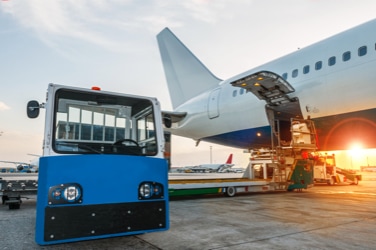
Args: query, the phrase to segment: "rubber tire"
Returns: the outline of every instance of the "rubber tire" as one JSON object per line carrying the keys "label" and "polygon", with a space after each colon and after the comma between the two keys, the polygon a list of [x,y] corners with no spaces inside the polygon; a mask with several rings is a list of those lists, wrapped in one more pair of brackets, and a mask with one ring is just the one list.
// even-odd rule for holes
{"label": "rubber tire", "polygon": [[5,202],[5,201],[9,200],[9,197],[7,195],[3,195],[2,198],[2,203],[4,206]]}
{"label": "rubber tire", "polygon": [[9,204],[8,206],[10,211],[11,210],[16,209],[20,209],[20,205],[22,204],[17,203],[15,204]]}
{"label": "rubber tire", "polygon": [[236,194],[236,188],[232,186],[226,188],[226,193],[225,193],[227,197],[234,197]]}

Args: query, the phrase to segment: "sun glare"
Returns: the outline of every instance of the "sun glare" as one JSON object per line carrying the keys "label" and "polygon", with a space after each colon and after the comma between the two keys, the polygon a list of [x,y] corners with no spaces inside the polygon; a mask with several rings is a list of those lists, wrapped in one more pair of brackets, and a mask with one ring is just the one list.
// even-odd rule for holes
{"label": "sun glare", "polygon": [[361,144],[359,143],[353,143],[350,148],[350,150],[349,150],[351,155],[356,157],[357,156],[361,155],[363,151],[363,148]]}

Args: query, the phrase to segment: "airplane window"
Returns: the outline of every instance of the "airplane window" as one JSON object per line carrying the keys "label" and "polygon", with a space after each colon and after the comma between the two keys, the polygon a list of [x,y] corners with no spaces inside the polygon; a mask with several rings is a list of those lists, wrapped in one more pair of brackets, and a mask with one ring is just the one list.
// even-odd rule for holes
{"label": "airplane window", "polygon": [[236,97],[237,93],[237,90],[234,90],[233,93],[233,97]]}
{"label": "airplane window", "polygon": [[322,67],[322,61],[319,61],[315,63],[315,70],[320,70]]}
{"label": "airplane window", "polygon": [[287,80],[288,76],[288,74],[287,73],[283,73],[282,76],[283,79]]}
{"label": "airplane window", "polygon": [[358,51],[358,56],[363,56],[367,54],[367,46],[363,46],[359,48]]}
{"label": "airplane window", "polygon": [[311,66],[307,65],[303,67],[303,74],[305,74],[309,73],[310,69],[310,67]]}
{"label": "airplane window", "polygon": [[336,57],[334,56],[330,57],[328,60],[328,64],[329,66],[333,66],[336,62]]}
{"label": "airplane window", "polygon": [[345,52],[344,52],[342,56],[342,60],[345,61],[347,61],[351,59],[351,52],[349,51]]}
{"label": "airplane window", "polygon": [[292,71],[292,77],[294,78],[298,76],[298,69],[296,69]]}
{"label": "airplane window", "polygon": [[244,89],[242,87],[240,90],[240,94],[241,96],[244,92]]}

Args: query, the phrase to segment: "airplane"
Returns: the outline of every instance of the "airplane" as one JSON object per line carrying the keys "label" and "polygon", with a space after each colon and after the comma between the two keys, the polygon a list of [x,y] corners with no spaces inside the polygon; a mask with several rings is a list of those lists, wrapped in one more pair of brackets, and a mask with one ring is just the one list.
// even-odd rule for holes
{"label": "airplane", "polygon": [[0,159],[0,162],[5,163],[9,163],[17,165],[13,167],[0,167],[0,172],[3,173],[17,173],[15,172],[22,173],[37,173],[39,168],[37,161],[33,161],[30,163],[21,162],[11,161],[1,161]]}
{"label": "airplane", "polygon": [[202,164],[195,166],[186,166],[177,170],[179,172],[207,172],[205,173],[212,172],[216,172],[220,173],[230,171],[231,167],[235,165],[232,163],[233,154],[230,154],[225,163],[221,164]]}
{"label": "airplane", "polygon": [[172,104],[173,111],[163,111],[163,121],[166,129],[174,135],[195,139],[197,146],[200,141],[204,141],[244,149],[270,147],[277,134],[287,141],[291,139],[290,118],[309,118],[314,121],[317,133],[319,150],[336,150],[349,149],[352,143],[361,143],[364,148],[376,148],[376,100],[374,96],[376,92],[376,19],[375,19],[328,38],[225,80],[218,79],[167,27],[156,36]]}
{"label": "airplane", "polygon": [[232,160],[233,154],[230,154],[226,162],[222,164],[203,164],[191,167],[191,168],[188,169],[193,172],[219,172],[217,173],[225,172],[235,164],[232,164]]}

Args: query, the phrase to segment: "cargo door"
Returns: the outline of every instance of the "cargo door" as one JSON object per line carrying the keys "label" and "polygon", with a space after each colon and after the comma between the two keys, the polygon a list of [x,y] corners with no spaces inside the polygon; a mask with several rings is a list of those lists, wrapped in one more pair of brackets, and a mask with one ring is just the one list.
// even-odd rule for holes
{"label": "cargo door", "polygon": [[247,76],[230,83],[235,87],[241,87],[252,93],[261,100],[265,100],[266,104],[265,109],[268,120],[274,135],[280,141],[291,141],[290,124],[290,118],[302,118],[302,114],[298,98],[290,96],[295,90],[288,82],[278,75],[272,72],[266,71],[261,71]]}

